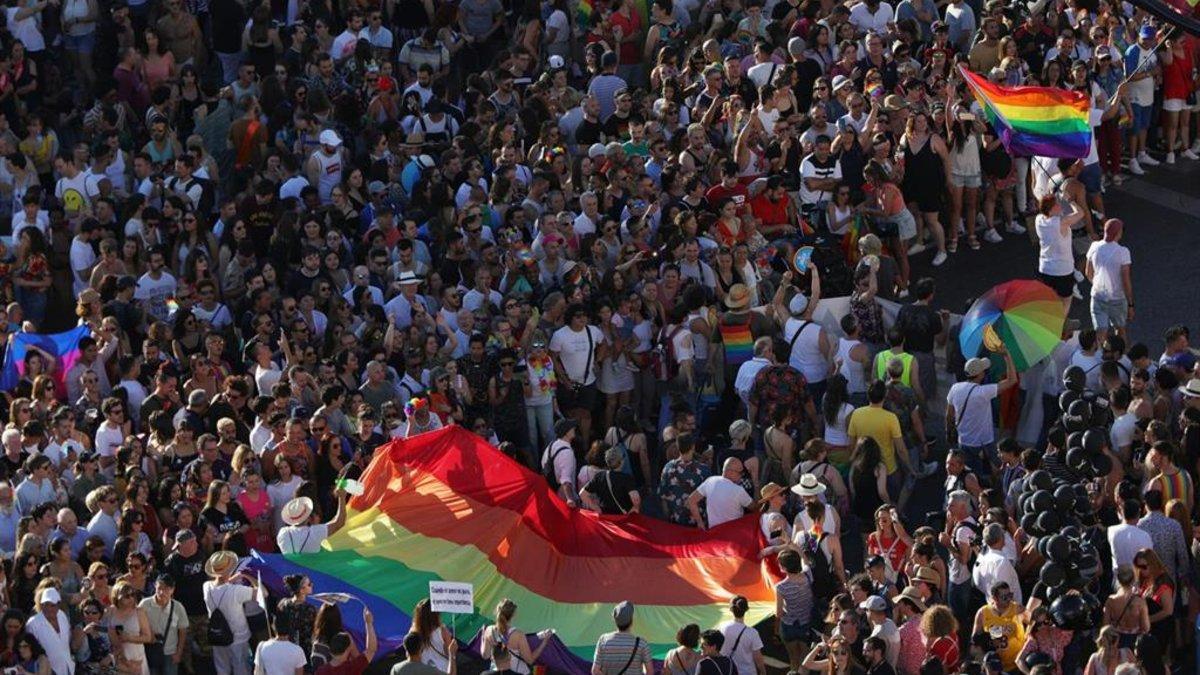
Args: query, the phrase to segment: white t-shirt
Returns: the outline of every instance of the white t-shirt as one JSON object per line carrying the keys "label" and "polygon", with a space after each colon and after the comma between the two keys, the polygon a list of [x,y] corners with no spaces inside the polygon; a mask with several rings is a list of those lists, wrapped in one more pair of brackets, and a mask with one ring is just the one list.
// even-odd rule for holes
{"label": "white t-shirt", "polygon": [[1069,231],[1064,235],[1061,231],[1061,218],[1057,216],[1047,216],[1040,214],[1035,219],[1036,230],[1040,243],[1038,267],[1039,272],[1051,276],[1063,276],[1072,274],[1074,267],[1073,253],[1071,241],[1071,235]]}
{"label": "white t-shirt", "polygon": [[991,401],[998,396],[998,386],[994,384],[980,384],[973,382],[959,382],[952,385],[947,395],[947,404],[954,408],[960,445],[976,447],[995,442],[995,429],[992,416]]}
{"label": "white t-shirt", "polygon": [[756,629],[743,623],[732,621],[725,621],[716,628],[724,635],[724,642],[721,650],[721,654],[730,658],[735,665],[739,674],[750,675],[757,672],[754,662],[754,653],[763,649],[763,643],[760,635]]}
{"label": "white t-shirt", "polygon": [[23,44],[27,52],[34,53],[43,51],[45,47],[44,38],[38,28],[38,19],[40,12],[31,15],[19,20],[14,17],[21,11],[22,7],[16,6],[6,8],[6,24],[10,33]]}
{"label": "white t-shirt", "polygon": [[[267,485],[266,489],[271,502],[275,527],[277,531],[285,527],[281,517],[283,505],[295,497],[297,489],[303,480],[297,475],[293,475],[290,481],[285,483],[277,481]],[[262,451],[258,450],[260,457]]]}
{"label": "white t-shirt", "polygon": [[[1136,69],[1138,73],[1151,73],[1157,63],[1157,57],[1154,50],[1144,48],[1134,43],[1127,48],[1125,56],[1125,71],[1127,75],[1133,75]],[[1153,77],[1146,77],[1128,84],[1127,90],[1132,104],[1144,107],[1153,106],[1154,99],[1155,81]]]}
{"label": "white t-shirt", "polygon": [[1123,266],[1132,264],[1129,249],[1116,242],[1098,241],[1091,244],[1086,254],[1086,258],[1092,265],[1094,269],[1094,276],[1092,282],[1092,297],[1102,300],[1125,300],[1125,296],[1121,273]]}
{"label": "white t-shirt", "polygon": [[232,632],[234,644],[249,643],[250,633],[246,616],[245,603],[253,601],[255,596],[254,590],[248,586],[226,583],[218,585],[215,581],[210,580],[203,583],[203,595],[207,611],[210,615],[215,609],[220,608]]}
{"label": "white t-shirt", "polygon": [[706,498],[706,510],[709,527],[714,527],[721,524],[741,517],[744,513],[744,509],[752,504],[753,500],[741,485],[730,480],[721,475],[709,477],[697,487],[696,491]]}
{"label": "white t-shirt", "polygon": [[146,312],[158,320],[165,321],[169,318],[170,311],[167,302],[177,292],[177,281],[171,274],[164,269],[159,279],[154,279],[148,271],[137,280],[134,298],[141,301]]}
{"label": "white t-shirt", "polygon": [[88,174],[81,172],[72,178],[61,177],[55,185],[55,196],[59,199],[68,215],[73,215],[90,205]]}
{"label": "white t-shirt", "polygon": [[307,658],[303,649],[296,644],[286,640],[272,639],[259,644],[256,650],[254,660],[255,666],[254,675],[292,675],[307,665]]}
{"label": "white t-shirt", "polygon": [[887,2],[880,2],[873,14],[865,2],[856,5],[851,9],[849,21],[857,28],[860,33],[873,32],[883,34],[887,32],[888,24],[894,17],[893,7]]}
{"label": "white t-shirt", "polygon": [[322,523],[317,525],[286,526],[280,529],[277,535],[277,544],[282,554],[305,553],[315,553],[319,551],[322,543],[329,537],[327,524]]}
{"label": "white t-shirt", "polygon": [[574,331],[567,325],[556,330],[551,338],[549,346],[550,350],[558,355],[567,374],[573,382],[591,385],[596,379],[595,352],[606,339],[598,327],[588,325],[585,330],[590,333],[592,345],[589,349],[589,340],[585,331]]}
{"label": "white t-shirt", "polygon": [[1137,421],[1137,415],[1127,412],[1116,418],[1110,431],[1110,442],[1113,448],[1117,450],[1124,447],[1129,447],[1132,443],[1137,431],[1136,425]]}
{"label": "white t-shirt", "polygon": [[1085,353],[1082,349],[1078,349],[1071,355],[1068,366],[1078,366],[1084,370],[1086,377],[1086,386],[1091,389],[1099,390],[1100,382],[1100,367],[1103,359],[1101,355],[1097,350],[1090,354]]}
{"label": "white t-shirt", "polygon": [[552,457],[554,474],[559,484],[575,484],[576,474],[576,461],[573,450],[569,444],[560,439],[556,439],[545,449],[539,466],[545,467],[550,463]]}
{"label": "white t-shirt", "polygon": [[74,277],[73,284],[73,291],[76,296],[88,287],[89,283],[88,276],[90,272],[89,268],[96,263],[97,258],[94,250],[89,243],[82,241],[77,237],[72,239],[69,251],[69,258]]}

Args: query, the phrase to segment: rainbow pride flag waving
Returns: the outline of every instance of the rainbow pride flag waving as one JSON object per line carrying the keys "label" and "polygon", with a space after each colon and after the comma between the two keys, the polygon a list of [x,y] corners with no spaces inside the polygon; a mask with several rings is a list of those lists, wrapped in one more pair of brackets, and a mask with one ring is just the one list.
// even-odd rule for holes
{"label": "rainbow pride flag waving", "polygon": [[[474,584],[474,612],[453,617],[457,636],[467,639],[494,620],[495,606],[510,597],[518,606],[516,622],[531,638],[538,629],[555,628],[557,642],[542,657],[551,670],[587,674],[598,636],[613,629],[612,608],[624,599],[637,605],[633,631],[649,642],[656,659],[675,646],[675,631],[691,622],[707,629],[729,618],[729,598],[743,594],[751,603],[746,623],[754,624],[774,612],[774,600],[768,572],[757,556],[761,548],[757,516],[748,516],[705,532],[638,515],[608,516],[568,508],[539,475],[523,467],[462,427],[453,426],[381,446],[361,480],[365,492],[351,500],[347,523],[314,554],[262,556],[250,566],[262,569],[263,575],[309,574],[316,592],[348,592],[372,609],[383,655],[398,647],[409,627],[413,605],[427,596],[431,579]],[[343,617],[351,631],[361,627],[357,609],[343,609]]]}
{"label": "rainbow pride flag waving", "polygon": [[1011,87],[998,85],[960,66],[960,72],[1010,155],[1017,157],[1039,156],[1057,158],[1083,158],[1088,155],[1092,141],[1092,130],[1089,120],[1089,102],[1086,94],[1056,88],[1023,86]]}

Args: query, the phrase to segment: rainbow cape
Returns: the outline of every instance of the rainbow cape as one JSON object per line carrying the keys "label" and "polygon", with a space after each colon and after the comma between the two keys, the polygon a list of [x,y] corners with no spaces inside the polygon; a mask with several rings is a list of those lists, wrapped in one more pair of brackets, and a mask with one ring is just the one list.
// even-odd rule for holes
{"label": "rainbow cape", "polygon": [[1089,103],[1085,94],[1050,87],[1000,86],[960,66],[960,72],[1010,155],[1018,157],[1040,156],[1056,158],[1083,158],[1088,155],[1092,140],[1092,129],[1089,123]]}
{"label": "rainbow cape", "polygon": [[[753,625],[774,612],[770,574],[759,561],[760,537],[757,517],[751,515],[705,532],[638,515],[608,516],[568,508],[542,478],[459,426],[453,426],[380,447],[361,479],[365,493],[352,499],[346,525],[313,554],[260,556],[249,564],[264,575],[309,574],[316,592],[344,591],[363,601],[373,612],[383,655],[398,647],[409,627],[412,607],[427,595],[431,579],[474,584],[474,612],[453,616],[457,636],[467,639],[494,620],[494,609],[503,598],[511,598],[518,606],[515,623],[529,635],[544,628],[556,628],[555,642],[542,658],[552,670],[586,674],[598,636],[613,629],[613,605],[628,599],[636,604],[634,628],[659,659],[675,645],[675,631],[690,622],[708,628],[732,617],[727,609],[731,596],[744,595],[751,603],[747,621]],[[349,629],[361,631],[360,607],[346,604],[341,611]]]}

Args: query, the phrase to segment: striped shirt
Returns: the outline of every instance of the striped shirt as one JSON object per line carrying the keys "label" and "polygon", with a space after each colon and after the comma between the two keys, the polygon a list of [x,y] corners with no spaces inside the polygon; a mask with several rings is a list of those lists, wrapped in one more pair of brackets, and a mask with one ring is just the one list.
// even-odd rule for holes
{"label": "striped shirt", "polygon": [[802,626],[808,624],[811,618],[813,606],[813,598],[811,584],[806,574],[800,574],[794,579],[790,576],[777,584],[775,588],[776,594],[781,600],[783,610],[782,623],[793,626]]}
{"label": "striped shirt", "polygon": [[624,631],[605,633],[597,641],[593,662],[604,675],[618,675],[623,672],[627,674],[636,673],[643,670],[643,664],[653,665],[648,643],[643,639]]}
{"label": "striped shirt", "polygon": [[1176,467],[1173,473],[1160,473],[1149,481],[1145,487],[1145,491],[1158,490],[1162,492],[1164,505],[1169,503],[1173,499],[1179,499],[1192,510],[1194,493],[1192,481],[1189,473]]}

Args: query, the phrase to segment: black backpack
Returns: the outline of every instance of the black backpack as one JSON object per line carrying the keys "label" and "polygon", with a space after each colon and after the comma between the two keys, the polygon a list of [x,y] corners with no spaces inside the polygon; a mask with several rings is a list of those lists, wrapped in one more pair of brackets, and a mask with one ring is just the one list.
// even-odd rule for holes
{"label": "black backpack", "polygon": [[234,639],[232,629],[227,619],[220,608],[219,602],[217,602],[215,607],[209,615],[207,629],[207,637],[210,645],[220,647],[225,647],[231,645]]}
{"label": "black backpack", "polygon": [[829,560],[820,547],[822,543],[829,535],[826,531],[817,536],[806,534],[803,540],[803,554],[808,564],[812,582],[812,590],[814,597],[822,603],[828,603],[837,593],[839,585]]}
{"label": "black backpack", "polygon": [[556,457],[561,453],[567,451],[573,451],[569,445],[564,447],[559,448],[555,451],[550,452],[542,467],[542,472],[552,490],[556,491],[560,488],[560,484],[557,478],[554,465]]}

